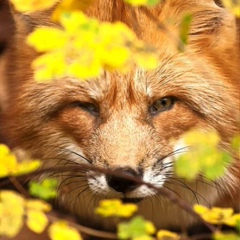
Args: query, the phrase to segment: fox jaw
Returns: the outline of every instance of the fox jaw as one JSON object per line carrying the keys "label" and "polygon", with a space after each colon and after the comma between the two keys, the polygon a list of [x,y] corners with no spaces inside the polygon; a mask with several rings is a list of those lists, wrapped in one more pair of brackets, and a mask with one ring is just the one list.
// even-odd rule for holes
{"label": "fox jaw", "polygon": [[[81,163],[86,163],[94,166],[108,169],[138,178],[157,187],[167,189],[190,204],[199,203],[209,206],[217,204],[221,206],[221,198],[230,198],[238,191],[240,182],[239,161],[229,167],[225,177],[214,183],[209,181],[203,176],[192,182],[188,182],[174,175],[173,164],[181,153],[188,150],[188,146],[180,144],[183,134],[195,128],[207,131],[213,129],[219,133],[222,139],[222,146],[228,148],[231,137],[239,131],[239,114],[237,108],[239,104],[239,59],[235,48],[236,30],[233,18],[213,1],[180,1],[163,1],[163,10],[158,12],[160,20],[164,20],[169,13],[172,19],[177,19],[175,15],[184,10],[193,10],[193,20],[189,35],[189,43],[184,54],[178,51],[175,44],[162,32],[150,25],[149,27],[142,26],[142,37],[159,49],[159,66],[156,70],[148,72],[134,68],[129,74],[105,73],[100,78],[87,81],[82,81],[66,78],[46,84],[33,82],[32,76],[31,62],[37,54],[21,41],[29,30],[29,27],[17,26],[16,43],[8,57],[8,66],[9,100],[5,109],[4,123],[7,139],[11,146],[19,146],[29,151],[33,157],[42,159],[43,167],[68,166],[76,166]],[[81,222],[86,225],[113,229],[115,225],[114,221],[105,219],[94,214],[94,209],[100,200],[106,198],[120,198],[126,201],[138,201],[140,214],[153,221],[157,228],[179,228],[186,227],[197,222],[184,211],[146,186],[141,186],[132,181],[121,179],[115,176],[100,174],[90,171],[79,170],[54,174],[59,180],[59,204],[79,216]],[[20,16],[16,21],[16,25],[26,20],[30,22],[30,16],[26,17]],[[136,14],[141,21],[149,21],[136,10]],[[28,24],[33,27],[38,19]],[[104,1],[95,1],[100,5]],[[106,8],[112,6],[105,4]],[[95,15],[99,14],[99,9]],[[43,23],[47,21],[43,18]]]}

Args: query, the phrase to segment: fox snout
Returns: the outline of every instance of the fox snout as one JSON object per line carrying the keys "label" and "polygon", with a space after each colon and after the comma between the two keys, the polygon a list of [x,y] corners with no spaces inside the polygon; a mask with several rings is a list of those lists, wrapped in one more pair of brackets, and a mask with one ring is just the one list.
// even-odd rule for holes
{"label": "fox snout", "polygon": [[[118,175],[106,175],[106,179],[108,186],[116,191],[124,194],[132,191],[139,187],[139,183],[136,181],[127,178],[116,176]],[[119,168],[114,170],[116,171],[115,172],[120,174],[128,176],[134,178],[142,178],[143,175],[142,174],[140,171],[136,171],[131,168]]]}
{"label": "fox snout", "polygon": [[[172,148],[171,146],[166,147],[167,144],[157,136],[157,134],[149,124],[143,122],[141,123],[136,116],[129,112],[129,115],[125,117],[117,115],[108,120],[97,132],[93,138],[96,143],[90,146],[98,146],[98,147],[90,150],[93,165],[105,168],[110,170],[110,174],[92,174],[88,175],[88,182],[90,189],[94,192],[106,197],[119,197],[123,199],[140,199],[155,194],[154,190],[151,189],[146,186],[139,183],[143,181],[154,185],[155,186],[161,187],[165,181],[166,175],[170,171],[172,171],[173,157],[170,153]],[[164,149],[160,147],[165,145]]]}

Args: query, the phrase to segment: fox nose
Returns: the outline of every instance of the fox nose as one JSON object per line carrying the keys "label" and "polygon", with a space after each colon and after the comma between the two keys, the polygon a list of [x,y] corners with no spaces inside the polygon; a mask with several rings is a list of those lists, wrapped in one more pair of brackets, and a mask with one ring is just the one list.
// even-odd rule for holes
{"label": "fox nose", "polygon": [[[107,182],[110,187],[118,192],[126,193],[131,191],[137,188],[139,185],[138,183],[132,180],[117,176],[111,175],[107,175],[106,178]],[[141,173],[138,173],[134,170],[130,168],[118,168],[114,171],[117,173],[123,174],[127,176],[134,177],[138,178],[141,177]]]}

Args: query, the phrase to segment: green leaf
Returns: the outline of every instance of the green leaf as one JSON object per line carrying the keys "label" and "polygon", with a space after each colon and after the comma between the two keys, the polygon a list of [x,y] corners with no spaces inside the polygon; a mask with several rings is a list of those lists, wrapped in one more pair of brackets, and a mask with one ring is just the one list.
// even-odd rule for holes
{"label": "green leaf", "polygon": [[216,240],[240,240],[240,235],[233,233],[227,233],[225,234],[223,233],[218,232],[214,234],[213,239]]}
{"label": "green leaf", "polygon": [[236,135],[232,140],[231,145],[235,150],[239,152],[240,150],[240,135]]}
{"label": "green leaf", "polygon": [[219,149],[220,138],[216,132],[204,132],[195,130],[187,133],[183,136],[183,140],[186,145],[190,147],[188,152],[182,155],[180,155],[175,163],[175,170],[177,175],[191,180],[197,177],[198,174],[203,173],[208,179],[213,180],[217,179],[223,175],[226,168],[232,160],[231,156],[227,153]]}
{"label": "green leaf", "polygon": [[188,40],[188,35],[190,28],[190,27],[192,20],[192,15],[188,14],[187,14],[183,17],[180,27],[180,32],[179,36],[183,45],[184,46],[179,47],[181,51],[182,49],[183,51],[182,47],[183,47],[187,44]]}
{"label": "green leaf", "polygon": [[36,197],[38,197],[45,200],[48,200],[52,198],[55,198],[57,194],[57,186],[58,184],[56,179],[45,178],[42,182],[31,181],[29,184],[29,190],[30,194]]}
{"label": "green leaf", "polygon": [[211,158],[210,162],[211,164],[206,163],[206,158],[204,163],[203,161],[202,163],[202,170],[207,178],[211,180],[214,180],[223,175],[227,166],[231,161],[232,160],[228,153],[217,151],[216,152],[215,154],[212,152],[209,153],[209,158]]}
{"label": "green leaf", "polygon": [[147,5],[149,6],[153,6],[157,5],[160,1],[161,0],[147,0]]}
{"label": "green leaf", "polygon": [[238,220],[236,224],[236,229],[239,234],[240,234],[240,220]]}
{"label": "green leaf", "polygon": [[200,166],[199,161],[197,161],[189,154],[185,154],[180,156],[179,157],[175,163],[175,168],[176,174],[180,177],[184,177],[191,180],[195,178],[199,172],[200,170]]}
{"label": "green leaf", "polygon": [[138,216],[134,218],[129,222],[121,223],[118,226],[118,235],[119,239],[127,239],[131,238],[132,240],[143,239],[147,240],[148,239],[152,239],[150,236],[150,235],[155,233],[156,230],[155,229],[154,225],[149,221],[144,220],[141,216]]}
{"label": "green leaf", "polygon": [[152,7],[158,4],[161,0],[124,0],[125,2],[131,5],[136,6],[148,6]]}

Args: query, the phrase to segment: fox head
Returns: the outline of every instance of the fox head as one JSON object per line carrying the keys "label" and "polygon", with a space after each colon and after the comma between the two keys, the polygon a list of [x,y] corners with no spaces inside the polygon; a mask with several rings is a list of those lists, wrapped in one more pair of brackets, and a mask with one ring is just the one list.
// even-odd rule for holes
{"label": "fox head", "polygon": [[[104,21],[122,21],[132,28],[140,38],[157,48],[159,59],[159,67],[151,72],[134,67],[126,75],[115,72],[104,72],[101,77],[87,81],[81,81],[68,77],[48,83],[35,83],[30,62],[38,55],[23,42],[26,35],[39,25],[51,25],[49,12],[44,12],[31,15],[14,14],[16,29],[15,37],[7,54],[8,65],[6,70],[8,93],[8,101],[4,106],[5,120],[3,130],[10,146],[18,146],[30,152],[33,157],[42,159],[44,167],[67,166],[75,166],[80,163],[84,163],[137,177],[160,188],[166,188],[190,203],[198,202],[205,205],[222,204],[221,199],[225,197],[230,198],[237,193],[240,180],[239,160],[230,166],[225,177],[215,183],[208,182],[204,177],[190,183],[174,175],[173,164],[179,153],[185,151],[187,146],[180,144],[182,135],[193,129],[216,130],[222,138],[222,145],[228,149],[230,140],[239,130],[239,59],[237,43],[237,34],[234,17],[217,1],[208,0],[200,1],[186,0],[188,1],[171,0],[163,1],[154,9],[149,10],[153,16],[166,26],[171,34],[160,29],[154,21],[140,8],[132,8],[119,1],[104,1],[98,0],[87,11],[88,15]],[[84,224],[112,228],[113,222],[93,216],[94,208],[101,198],[121,198],[127,201],[135,201],[139,203],[139,212],[154,222],[156,226],[164,228],[187,226],[195,221],[179,207],[174,205],[146,186],[141,186],[132,181],[102,174],[95,174],[91,171],[76,171],[58,174],[60,183],[58,202],[79,217]],[[173,36],[178,37],[182,17],[187,13],[191,13],[193,18],[188,36],[189,42],[184,53],[178,50]]]}

